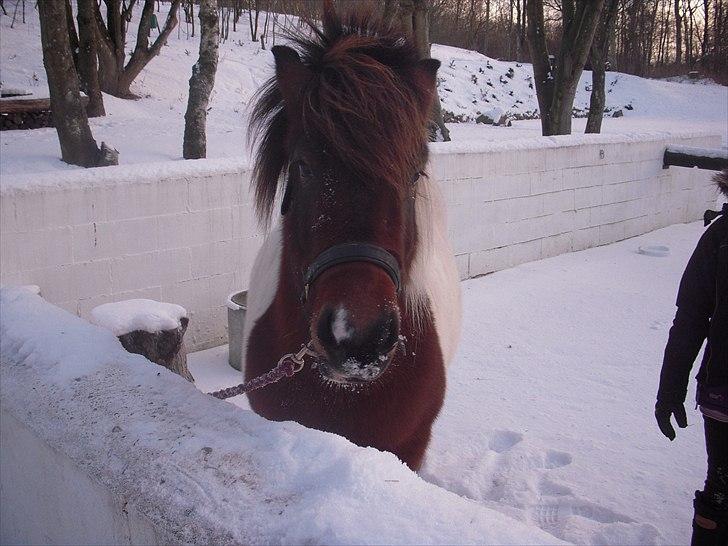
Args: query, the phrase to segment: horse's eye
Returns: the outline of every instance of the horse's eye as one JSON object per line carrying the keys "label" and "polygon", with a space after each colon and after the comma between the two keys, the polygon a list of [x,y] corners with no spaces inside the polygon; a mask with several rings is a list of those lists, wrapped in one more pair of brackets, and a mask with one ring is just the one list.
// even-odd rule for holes
{"label": "horse's eye", "polygon": [[299,177],[304,180],[309,179],[313,176],[313,172],[309,166],[303,161],[298,161],[297,165]]}

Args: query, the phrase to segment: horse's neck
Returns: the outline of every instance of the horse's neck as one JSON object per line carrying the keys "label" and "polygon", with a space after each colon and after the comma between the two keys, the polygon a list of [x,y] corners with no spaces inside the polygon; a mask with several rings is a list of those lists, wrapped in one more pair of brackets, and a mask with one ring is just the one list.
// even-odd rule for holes
{"label": "horse's neck", "polygon": [[250,333],[258,320],[270,307],[276,296],[280,280],[282,249],[282,227],[278,224],[266,237],[261,248],[256,256],[250,277],[247,300],[247,309],[244,328],[242,354],[244,363]]}

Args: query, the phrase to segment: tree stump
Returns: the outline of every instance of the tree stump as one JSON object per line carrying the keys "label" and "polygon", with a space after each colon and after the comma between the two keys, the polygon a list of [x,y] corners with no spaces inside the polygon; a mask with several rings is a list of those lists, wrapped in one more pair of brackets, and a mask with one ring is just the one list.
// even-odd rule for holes
{"label": "tree stump", "polygon": [[123,346],[128,352],[142,355],[151,361],[166,368],[193,383],[194,379],[187,366],[186,351],[183,340],[189,321],[186,310],[178,305],[142,299],[136,299],[101,305],[90,311],[94,323],[111,331],[117,336]]}

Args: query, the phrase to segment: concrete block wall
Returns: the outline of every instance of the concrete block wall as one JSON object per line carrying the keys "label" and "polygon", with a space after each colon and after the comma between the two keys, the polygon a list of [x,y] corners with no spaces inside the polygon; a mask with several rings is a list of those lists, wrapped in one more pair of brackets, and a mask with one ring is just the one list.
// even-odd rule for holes
{"label": "concrete block wall", "polygon": [[103,303],[134,298],[147,298],[180,304],[190,312],[190,326],[186,339],[189,348],[195,350],[225,343],[227,339],[225,299],[233,290],[245,288],[255,254],[262,240],[257,228],[248,188],[248,175],[244,164],[229,164],[221,170],[207,160],[197,164],[201,172],[190,175],[184,164],[167,167],[160,173],[153,167],[146,173],[131,167],[104,168],[101,183],[88,178],[87,170],[80,182],[72,177],[79,171],[60,174],[54,185],[16,184],[0,194],[0,281],[3,285],[37,284],[46,299],[79,316],[88,317],[94,307]]}
{"label": "concrete block wall", "polygon": [[449,211],[449,233],[462,279],[470,278],[527,262],[622,240],[672,224],[698,220],[706,208],[715,206],[717,194],[711,182],[711,172],[679,168],[662,169],[662,156],[667,145],[678,141],[690,146],[720,147],[720,137],[702,134],[670,135],[659,134],[636,136],[599,135],[554,137],[471,146],[458,153],[457,145],[436,143],[433,147],[434,173],[442,185]]}
{"label": "concrete block wall", "polygon": [[[125,166],[3,179],[0,189],[0,284],[38,284],[46,299],[84,318],[98,304],[132,298],[147,298],[178,303],[190,311],[190,326],[186,339],[191,351],[222,344],[227,341],[226,296],[235,290],[247,288],[249,272],[263,237],[257,229],[248,183],[250,174],[244,164],[227,160],[204,160],[157,165]],[[697,220],[716,199],[709,172],[679,168],[662,169],[662,155],[667,144],[719,147],[721,137],[702,134],[666,135],[629,136],[607,135],[552,137],[465,146],[457,143],[432,144],[432,173],[439,180],[448,205],[449,232],[462,278],[469,278],[530,261],[617,241],[671,224]]]}

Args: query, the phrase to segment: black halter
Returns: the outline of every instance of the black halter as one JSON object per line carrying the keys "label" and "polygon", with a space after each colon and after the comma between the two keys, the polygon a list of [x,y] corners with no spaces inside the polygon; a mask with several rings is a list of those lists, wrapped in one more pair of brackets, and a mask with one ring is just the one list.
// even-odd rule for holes
{"label": "black halter", "polygon": [[302,297],[302,302],[307,300],[310,286],[322,273],[331,267],[345,263],[358,262],[367,262],[378,266],[386,272],[394,283],[397,293],[400,289],[401,279],[399,265],[395,257],[383,248],[372,244],[364,243],[345,243],[330,247],[319,254],[304,274],[303,281],[304,287]]}
{"label": "black halter", "polygon": [[[401,276],[398,262],[392,254],[380,246],[367,243],[343,243],[328,248],[319,254],[306,271],[303,278],[304,289],[301,298],[304,303],[308,299],[309,288],[321,274],[331,267],[345,263],[358,262],[367,262],[378,266],[386,272],[394,284],[398,293],[401,287]],[[287,184],[283,200],[281,213],[285,215],[289,208],[291,199],[290,184]],[[423,173],[419,170],[413,177],[410,185],[414,187]]]}

